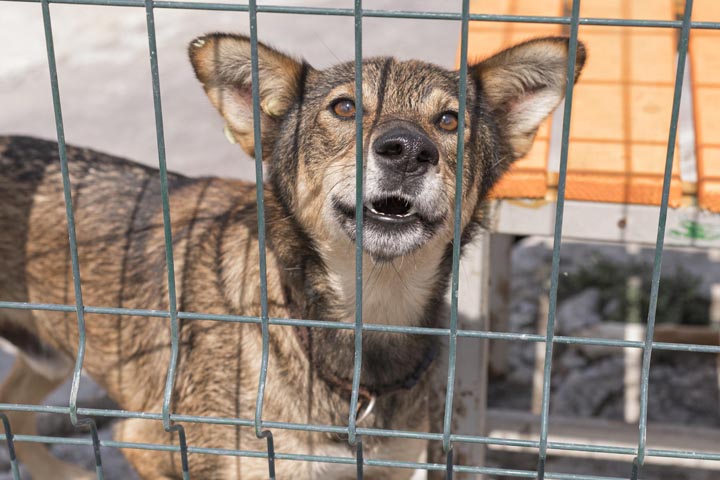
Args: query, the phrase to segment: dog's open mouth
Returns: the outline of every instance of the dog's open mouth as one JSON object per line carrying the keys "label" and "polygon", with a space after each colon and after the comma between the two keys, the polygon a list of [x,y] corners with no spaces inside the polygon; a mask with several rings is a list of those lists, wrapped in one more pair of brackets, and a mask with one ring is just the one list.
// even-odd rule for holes
{"label": "dog's open mouth", "polygon": [[[375,200],[366,200],[363,206],[363,217],[366,223],[371,225],[374,224],[384,225],[390,227],[395,225],[399,226],[412,223],[421,223],[423,220],[414,206],[411,200],[398,196],[389,196],[384,198]],[[335,201],[334,206],[337,212],[347,220],[351,220],[354,224],[356,210],[354,205],[347,205],[342,202]]]}
{"label": "dog's open mouth", "polygon": [[[413,199],[397,195],[390,195],[382,198],[368,199],[363,203],[364,247],[377,260],[388,260],[408,253],[422,246],[441,227],[443,216],[433,217],[424,215],[422,209],[415,206]],[[351,239],[355,240],[355,230],[356,226],[355,215],[356,210],[355,205],[343,202],[336,198],[332,203],[340,224]]]}
{"label": "dog's open mouth", "polygon": [[414,207],[411,202],[403,198],[395,196],[391,196],[383,199],[365,203],[364,208],[364,212],[365,216],[382,222],[403,223],[416,220],[418,215]]}

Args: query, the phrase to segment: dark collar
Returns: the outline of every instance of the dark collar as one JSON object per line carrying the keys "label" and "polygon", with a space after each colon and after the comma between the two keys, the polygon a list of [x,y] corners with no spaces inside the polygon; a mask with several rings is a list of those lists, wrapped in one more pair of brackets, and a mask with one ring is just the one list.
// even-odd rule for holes
{"label": "dark collar", "polygon": [[[359,396],[366,404],[370,404],[376,398],[402,390],[408,390],[416,386],[427,371],[437,355],[438,349],[437,342],[433,342],[421,360],[409,374],[400,380],[388,384],[376,385],[366,385],[360,384],[358,392]],[[333,373],[321,368],[316,368],[316,374],[334,391],[350,401],[352,392],[352,378],[346,379],[340,377]],[[310,342],[311,328],[297,326],[293,329],[306,357],[310,359]]]}

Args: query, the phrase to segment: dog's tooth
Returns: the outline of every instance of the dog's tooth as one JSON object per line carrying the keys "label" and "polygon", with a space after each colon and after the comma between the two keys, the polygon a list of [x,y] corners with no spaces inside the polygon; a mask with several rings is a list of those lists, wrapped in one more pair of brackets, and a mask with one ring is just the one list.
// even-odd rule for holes
{"label": "dog's tooth", "polygon": [[233,144],[237,144],[237,141],[232,132],[229,126],[226,124],[223,129],[224,134],[229,143]]}
{"label": "dog's tooth", "polygon": [[205,45],[206,41],[204,38],[199,38],[192,42],[193,47],[198,48],[199,48]]}

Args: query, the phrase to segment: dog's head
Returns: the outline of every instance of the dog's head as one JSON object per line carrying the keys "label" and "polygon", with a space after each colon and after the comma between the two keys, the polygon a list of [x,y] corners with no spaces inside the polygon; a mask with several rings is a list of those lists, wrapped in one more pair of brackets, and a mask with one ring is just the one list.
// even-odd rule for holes
{"label": "dog's head", "polygon": [[[399,61],[385,57],[363,61],[362,82],[364,185],[364,248],[375,260],[389,260],[409,254],[427,246],[450,242],[452,233],[457,161],[459,72],[418,61]],[[350,244],[355,238],[356,99],[354,63],[350,62],[319,71],[260,43],[258,49],[261,142],[264,161],[268,164],[276,193],[303,228],[320,244]],[[465,121],[462,229],[478,220],[479,206],[494,183],[513,161],[528,153],[541,122],[552,112],[563,98],[567,72],[568,42],[567,38],[540,38],[515,46],[469,67]],[[190,56],[197,76],[214,106],[222,113],[230,133],[248,154],[254,155],[254,140],[251,86],[251,45],[248,37],[214,33],[197,39],[190,45]],[[579,75],[585,59],[584,47],[579,43],[575,75]]]}

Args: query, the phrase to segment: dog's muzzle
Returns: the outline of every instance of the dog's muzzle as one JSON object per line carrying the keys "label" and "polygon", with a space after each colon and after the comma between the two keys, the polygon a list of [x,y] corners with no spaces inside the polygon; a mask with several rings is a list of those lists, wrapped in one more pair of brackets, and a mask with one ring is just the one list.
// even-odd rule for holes
{"label": "dog's muzzle", "polygon": [[[379,125],[372,136],[368,153],[363,211],[364,220],[364,246],[377,259],[390,259],[409,253],[423,245],[439,228],[447,212],[443,199],[447,197],[439,170],[440,154],[439,149],[429,136],[417,125],[407,121],[396,120]],[[333,198],[333,206],[342,227],[351,238],[355,239],[355,219],[354,192],[339,192]]]}

